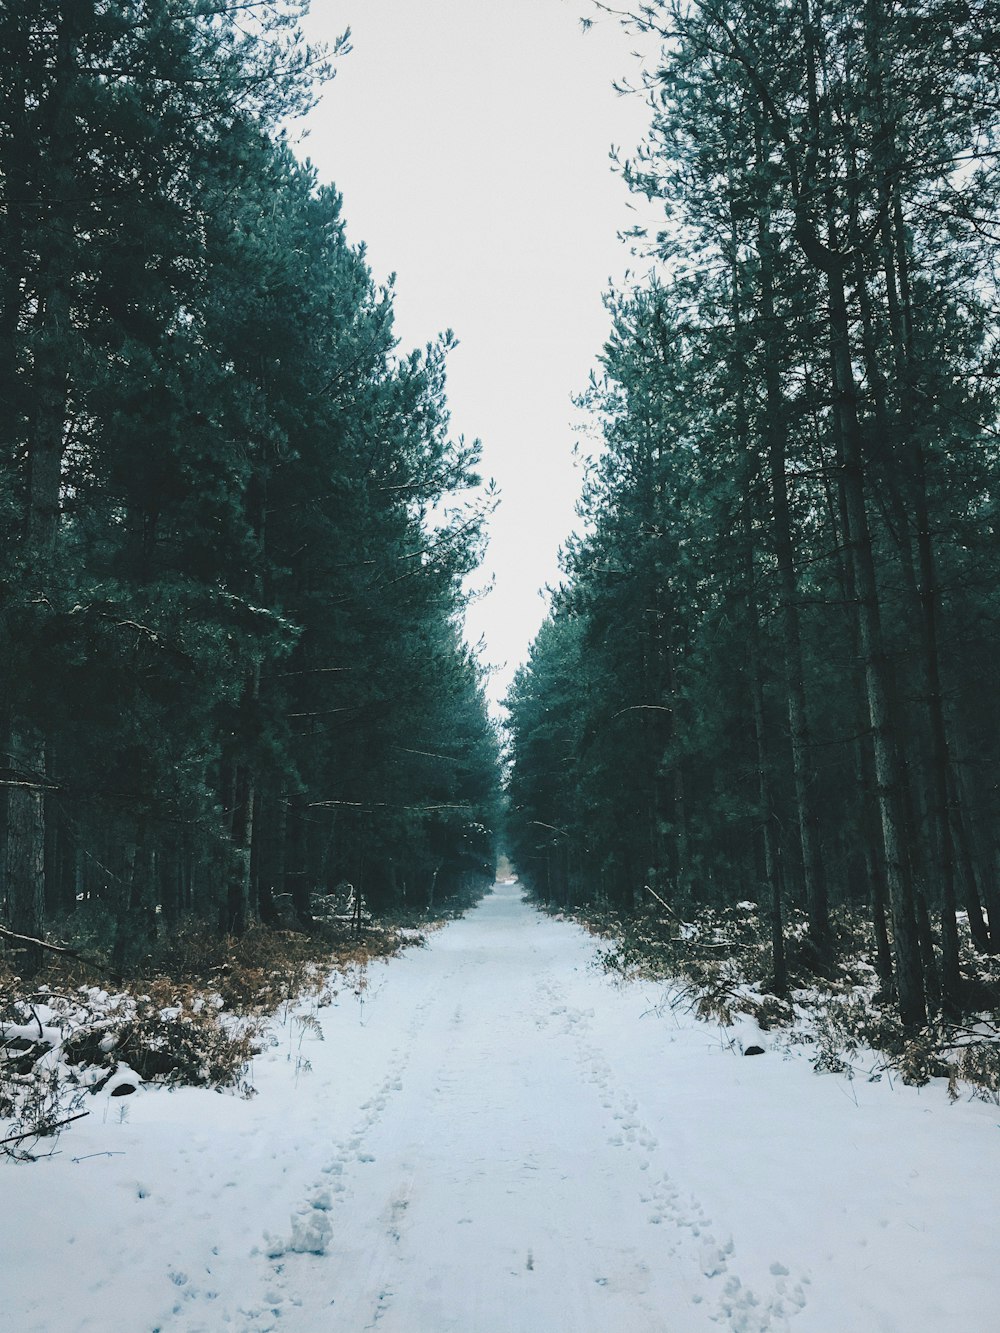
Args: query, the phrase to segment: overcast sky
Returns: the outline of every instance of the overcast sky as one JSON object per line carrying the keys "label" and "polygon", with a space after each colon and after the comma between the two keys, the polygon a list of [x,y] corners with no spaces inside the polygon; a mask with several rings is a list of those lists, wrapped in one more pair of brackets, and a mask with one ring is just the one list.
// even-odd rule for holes
{"label": "overcast sky", "polygon": [[469,610],[468,637],[485,639],[484,661],[497,667],[489,693],[500,698],[545,615],[542,587],[558,580],[557,550],[573,527],[580,480],[571,452],[582,422],[570,399],[581,390],[609,329],[601,295],[629,266],[629,254],[616,233],[633,222],[626,189],[610,168],[609,146],[634,147],[647,121],[640,100],[616,96],[611,81],[633,71],[632,40],[606,21],[584,34],[579,22],[589,0],[313,0],[309,35],[330,40],[350,26],[353,47],[311,118],[303,150],[343,194],[348,237],[365,243],[376,279],[397,273],[396,326],[404,349],[423,344],[450,327],[461,342],[449,361],[448,394],[454,432],[483,440],[483,475],[495,478],[504,498],[492,524],[484,578],[495,577],[494,590]]}

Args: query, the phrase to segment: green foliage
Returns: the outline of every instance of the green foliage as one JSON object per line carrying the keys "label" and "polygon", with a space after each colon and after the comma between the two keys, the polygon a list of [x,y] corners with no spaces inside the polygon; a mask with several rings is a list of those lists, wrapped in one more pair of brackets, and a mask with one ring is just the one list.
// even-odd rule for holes
{"label": "green foliage", "polygon": [[462,581],[478,560],[492,497],[478,485],[478,444],[451,437],[444,388],[451,334],[404,356],[392,333],[392,292],[375,287],[361,250],[346,242],[339,195],[291,152],[281,126],[310,103],[347,37],[331,53],[309,49],[301,35],[298,2],[200,5],[171,0],[65,6],[35,0],[0,15],[0,174],[8,187],[0,221],[0,393],[10,428],[0,448],[0,761],[7,820],[0,820],[0,860],[19,881],[9,905],[14,925],[37,934],[36,899],[64,919],[80,905],[102,908],[116,965],[141,959],[185,916],[240,932],[289,892],[306,926],[312,897],[348,880],[375,903],[490,874],[497,807],[497,743],[483,703],[480,667],[461,643]]}
{"label": "green foliage", "polygon": [[648,887],[680,914],[759,903],[758,933],[780,990],[804,970],[836,974],[836,908],[869,911],[875,924],[879,977],[914,1030],[940,1005],[952,1016],[970,1003],[964,927],[980,951],[997,946],[996,766],[1000,734],[993,681],[997,640],[995,513],[997,390],[994,230],[996,102],[982,96],[997,68],[976,34],[982,14],[929,5],[848,7],[837,0],[788,8],[763,0],[724,6],[663,1],[637,11],[633,25],[664,42],[642,75],[649,106],[649,136],[621,172],[656,223],[633,234],[654,275],[606,298],[613,329],[583,402],[599,421],[603,440],[590,465],[581,510],[585,528],[565,551],[566,582],[511,697],[510,844],[519,869],[543,898],[636,910]]}

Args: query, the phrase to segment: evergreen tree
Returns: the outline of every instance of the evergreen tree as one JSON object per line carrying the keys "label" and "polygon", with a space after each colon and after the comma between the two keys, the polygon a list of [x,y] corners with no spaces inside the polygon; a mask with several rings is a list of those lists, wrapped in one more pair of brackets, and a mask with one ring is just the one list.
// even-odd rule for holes
{"label": "evergreen tree", "polygon": [[[635,238],[658,258],[658,281],[614,299],[615,329],[589,400],[604,422],[604,447],[583,505],[589,532],[570,550],[555,619],[573,613],[599,696],[580,690],[570,708],[579,736],[599,736],[604,750],[578,748],[571,807],[591,835],[591,861],[620,856],[619,829],[650,869],[629,868],[617,900],[628,908],[648,872],[683,902],[755,897],[770,920],[777,987],[785,973],[782,904],[803,905],[810,921],[811,965],[829,969],[835,944],[828,913],[864,901],[872,915],[877,969],[912,1027],[940,1000],[952,1014],[965,1003],[957,906],[964,903],[972,944],[991,948],[995,885],[979,763],[997,747],[996,713],[969,668],[995,637],[987,548],[992,519],[981,507],[995,470],[994,316],[981,275],[995,265],[995,243],[984,221],[995,193],[995,107],[984,93],[996,69],[979,35],[984,14],[931,3],[895,7],[824,0],[784,8],[765,0],[647,5],[630,21],[664,45],[646,74],[650,136],[624,172],[630,186],[664,208],[663,226]],[[520,713],[528,702],[514,695],[512,790],[532,787]],[[635,711],[664,721],[616,738],[606,724]],[[638,606],[661,628],[646,633]]]}
{"label": "evergreen tree", "polygon": [[[1,383],[8,429],[0,455],[0,726],[4,737],[2,845],[7,918],[17,933],[40,937],[45,916],[99,904],[119,965],[188,913],[237,933],[257,914],[275,920],[274,895],[290,887],[300,919],[308,924],[310,895],[351,874],[380,883],[433,828],[433,858],[454,881],[490,863],[497,759],[477,666],[459,641],[463,577],[477,561],[489,498],[470,499],[479,447],[450,438],[443,390],[448,336],[418,354],[397,355],[389,292],[376,290],[362,255],[345,240],[339,196],[291,153],[279,126],[310,103],[330,58],[302,41],[299,3],[190,4],[182,0],[71,5],[35,0],[0,14],[0,169],[4,179]],[[449,779],[398,760],[415,734],[423,747],[455,759]],[[363,823],[333,817],[333,809],[364,812]]]}

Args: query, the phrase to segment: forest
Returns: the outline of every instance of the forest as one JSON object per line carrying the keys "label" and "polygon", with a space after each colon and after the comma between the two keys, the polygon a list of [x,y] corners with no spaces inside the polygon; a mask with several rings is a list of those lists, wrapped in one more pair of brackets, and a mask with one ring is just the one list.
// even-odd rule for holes
{"label": "forest", "polygon": [[857,942],[905,1030],[999,1003],[978,974],[1000,947],[998,735],[998,308],[998,12],[994,4],[947,0],[702,0],[650,4],[623,20],[658,52],[627,91],[647,98],[649,131],[639,151],[618,163],[635,201],[633,243],[652,273],[607,293],[613,329],[583,400],[599,429],[580,508],[581,532],[564,550],[564,582],[507,699],[511,715],[510,853],[539,895],[553,904],[609,909],[627,923],[651,907],[677,924],[702,912],[751,907],[768,956],[764,985],[780,998],[808,978],[831,978]]}
{"label": "forest", "polygon": [[336,892],[374,911],[424,905],[492,878],[498,806],[498,739],[485,707],[481,665],[462,639],[463,579],[479,560],[493,497],[477,476],[478,444],[452,437],[444,389],[450,332],[404,351],[393,333],[393,290],[374,283],[362,247],[347,243],[339,194],[295,151],[294,129],[349,49],[349,33],[326,51],[305,42],[298,0],[28,0],[0,7],[0,692],[0,911],[11,964],[25,978],[39,970],[42,938],[82,941],[119,971],[148,956],[181,925],[236,938],[256,921],[310,930],[315,901]]}
{"label": "forest", "polygon": [[[535,1333],[995,1332],[1000,1264],[1000,271],[1000,0],[645,0],[633,14],[611,0],[423,1],[189,0],[0,0],[0,1230],[4,1328],[14,1333],[357,1333]],[[511,660],[504,559],[534,567],[566,532],[556,453],[571,473],[576,431],[577,521]],[[622,34],[636,57],[617,88],[646,129],[606,156]],[[625,206],[618,278],[591,244],[610,184]]]}
{"label": "forest", "polygon": [[38,971],[45,936],[88,943],[120,971],[189,926],[228,939],[259,923],[309,931],[324,897],[391,912],[491,882],[500,837],[528,886],[550,904],[613,910],[626,923],[657,903],[675,919],[752,903],[777,997],[804,977],[830,978],[859,940],[906,1028],[972,1011],[985,999],[978,961],[1000,952],[997,693],[998,589],[997,48],[992,2],[655,3],[630,16],[597,4],[594,16],[626,24],[654,54],[623,93],[646,99],[648,135],[616,164],[634,197],[636,276],[606,293],[612,333],[581,400],[599,434],[551,611],[508,694],[508,816],[503,833],[500,740],[461,620],[495,496],[478,478],[479,444],[451,434],[445,390],[450,331],[406,352],[393,333],[393,288],[375,283],[362,246],[348,243],[340,196],[299,153],[293,131],[350,50],[349,32],[327,50],[304,39],[300,0],[34,0],[0,12],[0,361],[0,854],[4,938],[22,976]]}

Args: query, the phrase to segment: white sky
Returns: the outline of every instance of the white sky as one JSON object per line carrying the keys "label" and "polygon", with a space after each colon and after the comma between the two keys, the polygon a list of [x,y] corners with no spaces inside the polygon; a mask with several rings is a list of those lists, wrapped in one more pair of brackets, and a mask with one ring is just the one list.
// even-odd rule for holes
{"label": "white sky", "polygon": [[609,146],[635,147],[647,121],[641,100],[616,96],[610,82],[633,71],[632,40],[606,20],[583,34],[578,19],[589,12],[588,0],[315,0],[306,28],[312,38],[330,40],[350,26],[353,47],[308,123],[310,135],[301,148],[343,193],[348,237],[365,243],[376,280],[397,273],[396,327],[405,351],[452,327],[461,344],[449,361],[448,396],[454,433],[483,440],[483,475],[497,481],[503,501],[490,526],[491,539],[481,582],[495,575],[495,589],[469,609],[467,634],[471,642],[485,638],[484,660],[495,667],[490,696],[500,698],[545,615],[541,588],[558,580],[557,550],[574,526],[580,479],[571,454],[581,423],[570,396],[582,390],[609,328],[601,298],[611,277],[620,278],[630,259],[616,233],[634,222],[624,185],[610,169]]}

